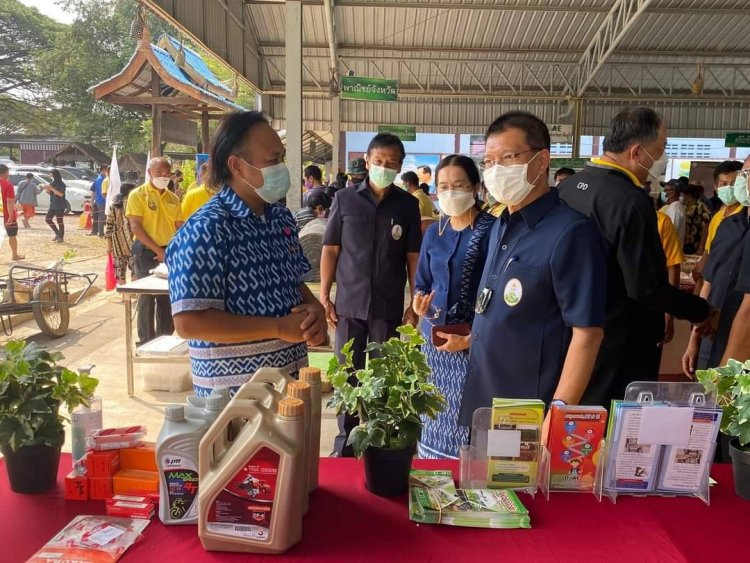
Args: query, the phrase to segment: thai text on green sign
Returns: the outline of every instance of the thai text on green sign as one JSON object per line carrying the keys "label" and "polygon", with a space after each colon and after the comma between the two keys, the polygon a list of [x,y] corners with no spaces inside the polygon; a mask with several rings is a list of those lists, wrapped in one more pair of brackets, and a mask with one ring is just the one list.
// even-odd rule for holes
{"label": "thai text on green sign", "polygon": [[390,102],[397,102],[398,92],[398,82],[393,80],[365,77],[355,77],[345,76],[341,78],[341,99],[358,100]]}
{"label": "thai text on green sign", "polygon": [[725,147],[750,147],[750,132],[727,132],[725,138]]}
{"label": "thai text on green sign", "polygon": [[396,125],[378,125],[378,133],[389,133],[395,135],[405,142],[408,141],[416,141],[416,127],[412,126]]}

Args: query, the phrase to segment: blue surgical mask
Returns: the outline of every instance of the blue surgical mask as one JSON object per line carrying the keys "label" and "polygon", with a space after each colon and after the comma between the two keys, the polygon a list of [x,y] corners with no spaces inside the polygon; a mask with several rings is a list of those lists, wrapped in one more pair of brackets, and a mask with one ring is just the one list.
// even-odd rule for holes
{"label": "blue surgical mask", "polygon": [[722,186],[717,189],[717,194],[723,203],[727,206],[735,204],[737,200],[734,194],[734,188],[732,184],[727,186]]}
{"label": "blue surgical mask", "polygon": [[240,177],[240,179],[252,188],[256,190],[257,195],[266,202],[270,204],[275,203],[283,199],[287,194],[291,186],[291,179],[290,173],[286,164],[282,163],[262,168],[256,167],[240,157],[237,157],[243,162],[251,167],[261,171],[264,181],[262,187],[255,187],[246,180]]}
{"label": "blue surgical mask", "polygon": [[665,191],[661,191],[663,192],[660,192],[660,198],[662,202],[666,203],[668,199],[667,194]]}
{"label": "blue surgical mask", "polygon": [[396,178],[398,171],[378,165],[370,164],[369,175],[370,184],[377,189],[383,190],[389,187]]}
{"label": "blue surgical mask", "polygon": [[737,201],[744,207],[750,206],[750,198],[748,194],[748,183],[747,179],[743,174],[739,174],[736,179],[734,185],[734,195]]}

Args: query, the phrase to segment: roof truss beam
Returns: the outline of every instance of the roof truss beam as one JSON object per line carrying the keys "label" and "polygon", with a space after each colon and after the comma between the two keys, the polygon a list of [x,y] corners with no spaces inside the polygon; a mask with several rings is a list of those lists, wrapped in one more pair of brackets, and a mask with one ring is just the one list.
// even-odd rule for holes
{"label": "roof truss beam", "polygon": [[585,50],[579,62],[575,85],[575,91],[571,93],[577,97],[582,97],[598,72],[616,49],[619,44],[641,15],[651,4],[652,0],[617,0],[607,15],[604,21]]}

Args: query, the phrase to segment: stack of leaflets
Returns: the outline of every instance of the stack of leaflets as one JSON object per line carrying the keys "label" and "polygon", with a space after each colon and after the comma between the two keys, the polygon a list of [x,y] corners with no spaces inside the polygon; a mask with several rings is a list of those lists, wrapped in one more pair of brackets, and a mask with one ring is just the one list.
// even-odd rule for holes
{"label": "stack of leaflets", "polygon": [[484,528],[530,528],[530,518],[527,510],[513,491],[503,491],[484,489],[456,489],[451,471],[437,471],[411,470],[410,475],[409,512],[411,520],[422,523]]}
{"label": "stack of leaflets", "polygon": [[491,427],[488,431],[487,440],[488,471],[487,482],[488,488],[537,489],[538,464],[540,453],[540,441],[541,429],[544,417],[544,403],[539,400],[510,399],[494,398],[493,402]]}
{"label": "stack of leaflets", "polygon": [[553,405],[551,409],[548,445],[549,455],[549,489],[565,491],[593,491],[597,467],[599,465],[600,445],[605,435],[607,415],[607,410],[601,406]]}
{"label": "stack of leaflets", "polygon": [[608,431],[609,453],[604,488],[620,492],[667,493],[698,494],[707,486],[709,469],[713,459],[713,452],[720,425],[722,412],[720,408],[692,406],[663,402],[655,403],[645,406],[639,403],[624,401],[613,401]]}

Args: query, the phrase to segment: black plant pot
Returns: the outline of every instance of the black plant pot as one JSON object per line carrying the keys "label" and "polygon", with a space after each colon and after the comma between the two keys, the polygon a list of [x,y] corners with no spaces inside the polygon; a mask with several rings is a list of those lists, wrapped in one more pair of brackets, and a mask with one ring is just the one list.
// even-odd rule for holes
{"label": "black plant pot", "polygon": [[735,491],[738,496],[746,500],[750,500],[750,448],[741,448],[738,439],[734,438],[729,445],[729,452],[732,459],[733,475],[735,487]]}
{"label": "black plant pot", "polygon": [[722,432],[719,432],[719,434],[717,446],[714,461],[718,463],[731,463],[731,458],[729,454],[729,443],[734,438]]}
{"label": "black plant pot", "polygon": [[411,463],[416,451],[416,446],[411,446],[406,448],[397,450],[369,447],[364,452],[365,483],[368,490],[377,496],[390,497],[401,495],[407,491]]}
{"label": "black plant pot", "polygon": [[18,493],[37,493],[45,491],[51,488],[56,484],[58,472],[61,447],[55,448],[44,445],[22,446],[15,452],[8,446],[2,446],[1,450],[4,457],[11,489]]}

